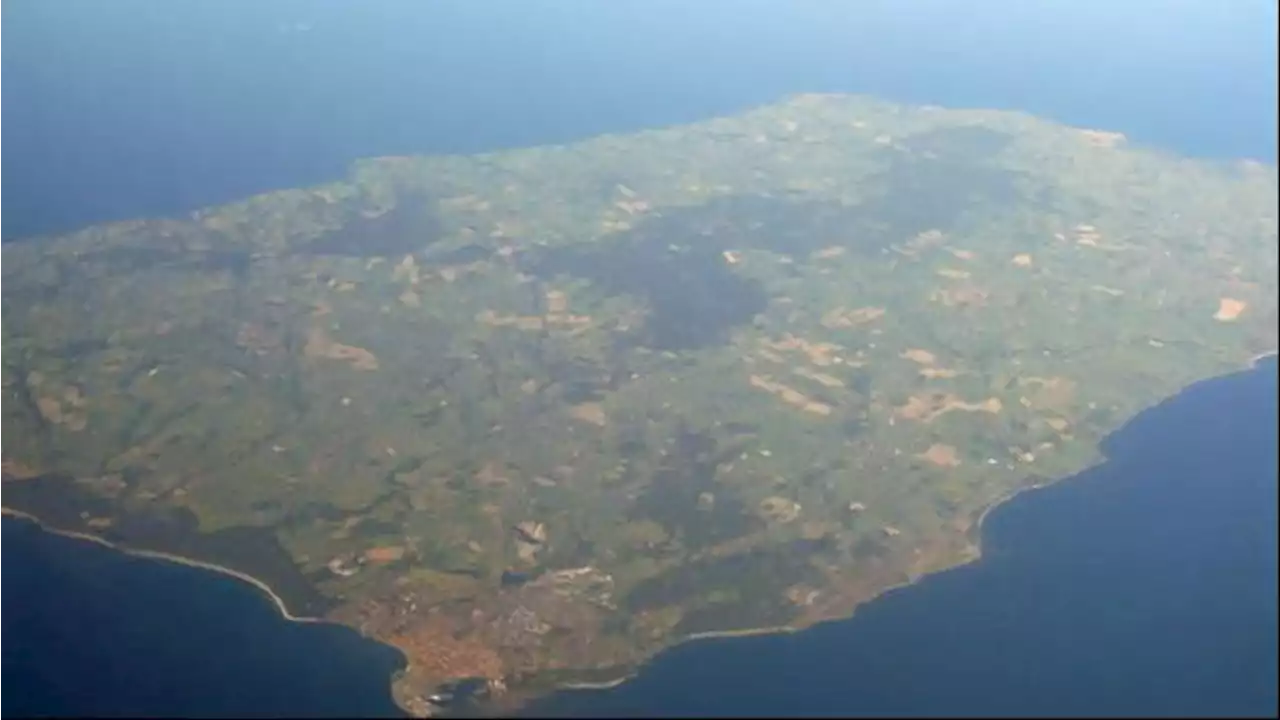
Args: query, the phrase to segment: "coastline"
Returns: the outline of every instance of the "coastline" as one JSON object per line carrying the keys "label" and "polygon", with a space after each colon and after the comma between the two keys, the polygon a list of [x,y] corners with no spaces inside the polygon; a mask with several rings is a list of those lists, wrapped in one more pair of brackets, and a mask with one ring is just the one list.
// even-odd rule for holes
{"label": "coastline", "polygon": [[[961,557],[956,563],[913,577],[906,581],[887,586],[857,604],[851,612],[844,616],[829,618],[803,626],[779,626],[763,628],[700,632],[677,639],[658,653],[639,664],[636,670],[623,677],[613,681],[594,683],[567,683],[557,687],[561,690],[597,690],[617,687],[638,675],[644,667],[664,652],[693,641],[752,636],[792,634],[808,630],[819,625],[851,619],[860,607],[896,590],[914,585],[933,575],[980,562],[983,556],[982,529],[986,520],[991,513],[1024,493],[1036,491],[1070,479],[1106,462],[1106,457],[1099,457],[1092,463],[1080,468],[1068,475],[1012,489],[1002,494],[986,505],[977,516],[976,520],[967,532],[970,536],[973,552]],[[1274,349],[1252,356],[1247,368],[1256,369],[1264,359],[1280,356],[1280,349]],[[1177,392],[1185,391],[1186,386]]]}
{"label": "coastline", "polygon": [[[172,563],[216,573],[253,586],[267,597],[286,621],[298,623],[328,624],[349,627],[343,624],[322,618],[294,615],[282,599],[263,581],[243,572],[217,564],[159,551],[134,548],[112,542],[100,536],[85,532],[56,527],[29,513],[0,505],[0,515],[31,522],[44,532],[95,544],[129,556]],[[741,637],[794,634],[824,623],[848,619],[853,613],[844,616],[828,618],[801,626],[790,625],[701,632],[679,638],[637,665],[631,671],[616,679],[594,682],[566,682],[554,685],[551,691],[605,690],[617,687],[637,676],[644,666],[665,652],[690,642]],[[910,580],[888,586],[857,604],[860,606],[894,590],[914,584],[935,573],[927,573]],[[949,569],[981,559],[980,542],[978,552],[967,560],[945,568]],[[1027,487],[996,500],[988,510],[1006,501]],[[399,679],[392,676],[389,684],[394,685]],[[386,644],[374,638],[367,639]]]}
{"label": "coastline", "polygon": [[[1077,471],[995,492],[982,503],[975,503],[967,508],[963,519],[971,523],[968,527],[960,527],[956,537],[969,540],[969,550],[939,553],[940,564],[926,572],[905,574],[905,579],[883,578],[890,582],[870,586],[870,592],[860,598],[850,592],[846,597],[855,601],[841,605],[844,612],[833,612],[827,617],[814,620],[779,626],[705,631],[682,635],[672,635],[647,657],[615,678],[594,681],[547,683],[557,690],[609,690],[636,678],[647,664],[654,663],[666,652],[689,642],[722,638],[740,638],[770,635],[792,635],[829,623],[849,620],[872,601],[882,599],[894,591],[912,586],[933,575],[960,568],[973,566],[998,551],[995,547],[986,547],[983,538],[985,522],[989,514],[1030,490],[1041,490],[1066,480],[1075,480],[1077,475],[1104,462],[1106,458],[1096,458]],[[94,543],[127,555],[169,562],[219,573],[253,585],[274,602],[281,617],[291,622],[336,624],[354,630],[348,623],[322,618],[325,612],[298,603],[285,584],[277,582],[274,589],[260,578],[276,577],[261,573],[256,577],[228,566],[167,552],[134,548],[127,541],[113,542],[88,531],[64,530],[43,521],[39,517],[0,505],[2,516],[24,519],[34,524],[41,530],[56,535]],[[785,106],[813,99],[820,101],[825,97],[848,97],[847,93],[793,93],[765,104],[765,108],[777,101]],[[1272,349],[1253,356],[1246,369],[1257,368],[1277,355],[1277,350]],[[356,159],[355,164],[399,162],[399,157]],[[339,178],[334,178],[332,184],[342,184],[361,172],[351,170]],[[1088,130],[1082,125],[1075,130],[1101,135],[1110,134],[1097,130]],[[403,669],[391,676],[393,686],[405,674]],[[282,596],[287,597],[301,615],[295,615]],[[393,648],[389,643],[366,635],[365,638]],[[376,168],[370,174],[384,173],[386,169]],[[83,527],[73,522],[63,524],[70,527]],[[576,145],[584,141],[575,138],[570,145]],[[318,617],[305,616],[309,609]],[[151,547],[164,547],[163,543],[155,543]],[[1240,354],[1234,354],[1235,361],[1239,362]],[[936,110],[927,106],[920,109]],[[610,673],[600,673],[607,678]]]}
{"label": "coastline", "polygon": [[803,632],[827,623],[850,620],[861,607],[894,591],[915,585],[934,575],[978,562],[982,559],[981,528],[985,519],[994,510],[1024,493],[1040,489],[1068,479],[1089,468],[1083,468],[1077,473],[1061,478],[1014,489],[1001,495],[983,508],[970,532],[977,532],[977,542],[972,543],[975,552],[960,555],[957,562],[885,587],[855,605],[853,611],[841,616],[826,618],[809,624],[794,626],[790,625],[718,631],[705,631],[679,638],[648,659],[639,664],[635,670],[616,680],[598,682],[566,683],[556,686],[556,690],[601,690],[614,688],[638,676],[645,666],[652,662],[663,653],[685,644],[697,641],[772,635],[788,635]]}
{"label": "coastline", "polygon": [[601,690],[614,688],[634,678],[638,675],[638,671],[632,671],[623,676],[613,680],[597,682],[574,682],[566,683],[555,689],[559,690]]}
{"label": "coastline", "polygon": [[[911,586],[937,573],[979,561],[983,556],[980,530],[984,520],[991,511],[1024,492],[1040,488],[1061,480],[1055,480],[1012,490],[998,497],[982,511],[973,527],[977,532],[976,552],[959,558],[957,563],[885,587],[858,603],[850,613],[802,625],[790,625],[701,632],[678,638],[622,676],[612,680],[593,682],[566,682],[552,686],[552,691],[605,690],[617,687],[636,677],[644,667],[663,653],[685,644],[698,641],[758,636],[795,634],[826,623],[847,620],[855,615],[858,608],[895,590]],[[344,624],[316,617],[294,615],[279,595],[260,579],[229,567],[165,552],[127,547],[86,532],[60,528],[49,524],[32,514],[0,505],[0,515],[26,520],[38,526],[42,531],[99,545],[126,555],[172,563],[213,572],[253,586],[271,600],[283,619],[289,622],[327,624],[349,627]],[[393,685],[399,680],[393,676],[389,683]],[[375,638],[367,638],[385,644]]]}
{"label": "coastline", "polygon": [[[985,553],[982,530],[988,517],[993,511],[1026,492],[1038,490],[1068,480],[1106,461],[1105,456],[1101,456],[1068,475],[1010,489],[986,504],[977,515],[975,521],[964,533],[970,537],[969,551],[957,554],[955,562],[884,587],[855,604],[850,612],[804,624],[701,632],[673,639],[657,652],[641,661],[620,677],[605,681],[565,682],[552,684],[549,692],[588,690],[606,690],[615,688],[637,677],[645,667],[664,653],[689,642],[727,638],[794,634],[827,623],[847,620],[853,617],[862,606],[901,588],[912,586],[933,575],[981,561]],[[316,617],[294,615],[279,595],[260,579],[229,567],[165,552],[133,548],[112,542],[91,533],[63,529],[49,524],[32,514],[0,505],[0,515],[31,521],[45,532],[89,542],[132,556],[164,561],[218,573],[251,585],[267,596],[285,620],[300,623],[321,623],[351,628],[343,623]],[[1252,356],[1245,369],[1257,369],[1264,360],[1280,356],[1280,349],[1272,349]],[[406,668],[402,669],[389,680],[392,686],[399,682]],[[394,647],[378,639],[364,636],[389,647]],[[401,705],[401,709],[413,715],[410,709]],[[1193,382],[1173,395],[1184,392]]]}
{"label": "coastline", "polygon": [[5,506],[0,506],[0,515],[24,520],[34,523],[43,531],[56,535],[93,543],[130,556],[152,559],[204,570],[230,577],[254,587],[269,598],[282,617],[289,622],[306,623],[340,624],[322,618],[294,615],[283,601],[264,581],[237,570],[212,563],[154,550],[132,548],[112,542],[99,536],[84,532],[60,528],[49,524],[34,515]]}
{"label": "coastline", "polygon": [[[778,626],[719,631],[705,631],[678,638],[651,657],[640,663],[635,669],[616,679],[594,682],[564,682],[553,687],[555,691],[572,690],[601,690],[614,688],[636,677],[644,667],[663,653],[685,644],[702,640],[707,640],[770,635],[782,635],[798,633],[825,622],[830,622],[842,618],[834,618],[803,626]],[[881,592],[887,592],[902,585],[895,585]]]}

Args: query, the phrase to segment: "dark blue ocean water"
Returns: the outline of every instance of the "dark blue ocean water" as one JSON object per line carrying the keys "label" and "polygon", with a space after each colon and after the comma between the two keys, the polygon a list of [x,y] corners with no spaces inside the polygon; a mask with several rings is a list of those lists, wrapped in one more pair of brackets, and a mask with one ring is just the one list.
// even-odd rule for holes
{"label": "dark blue ocean water", "polygon": [[391,699],[388,678],[404,661],[397,650],[366,640],[345,626],[286,623],[269,599],[252,586],[190,567],[128,556],[95,544],[48,534],[29,521],[3,519],[4,561],[2,699],[4,716],[176,716],[180,717],[321,716],[400,716]]}
{"label": "dark blue ocean water", "polygon": [[[100,220],[181,212],[264,190],[328,180],[355,158],[380,154],[474,151],[578,138],[729,113],[794,92],[825,90],[865,92],[910,102],[1015,108],[1077,124],[1122,130],[1137,141],[1207,157],[1276,158],[1276,9],[1265,0],[1218,3],[1171,0],[1024,2],[807,2],[634,0],[522,3],[201,2],[9,0],[3,3],[3,237],[65,230]],[[606,693],[568,693],[537,709],[561,714],[800,713],[1275,713],[1276,701],[1276,366],[1199,385],[1112,438],[1106,466],[1012,502],[988,518],[985,561],[891,594],[866,607],[852,620],[791,637],[711,641],[670,651],[633,682]],[[4,520],[3,711],[69,714],[386,714],[394,654],[340,629],[286,624],[253,589],[201,571],[133,559]]]}

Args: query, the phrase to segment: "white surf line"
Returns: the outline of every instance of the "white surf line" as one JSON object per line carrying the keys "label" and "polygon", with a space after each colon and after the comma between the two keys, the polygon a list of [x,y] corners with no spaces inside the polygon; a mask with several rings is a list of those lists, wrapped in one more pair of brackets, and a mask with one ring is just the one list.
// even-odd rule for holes
{"label": "white surf line", "polygon": [[291,622],[306,623],[320,623],[347,626],[321,618],[306,616],[298,616],[291,613],[285,603],[265,582],[240,571],[212,563],[158,551],[131,548],[113,543],[99,536],[83,532],[63,529],[50,525],[34,515],[7,507],[0,506],[0,514],[23,519],[33,522],[42,530],[52,534],[94,543],[126,555],[164,561],[214,572],[237,579],[253,586],[270,598],[283,618]]}

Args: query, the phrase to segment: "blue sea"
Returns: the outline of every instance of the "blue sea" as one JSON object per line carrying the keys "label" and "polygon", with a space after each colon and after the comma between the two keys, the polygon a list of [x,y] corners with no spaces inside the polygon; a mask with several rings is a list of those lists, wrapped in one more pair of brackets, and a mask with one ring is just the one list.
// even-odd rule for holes
{"label": "blue sea", "polygon": [[[1258,1],[907,2],[596,0],[517,2],[188,1],[7,0],[3,5],[3,237],[14,242],[110,219],[180,214],[256,192],[332,180],[354,159],[373,155],[484,151],[692,121],[811,91],[863,92],[906,102],[1022,110],[1078,125],[1120,130],[1136,142],[1200,157],[1276,159],[1276,7]],[[1052,487],[1024,494],[991,514],[983,530],[984,560],[888,594],[844,620],[792,636],[705,641],[673,649],[621,687],[554,695],[528,711],[562,716],[710,714],[984,714],[1273,715],[1277,712],[1276,365],[1273,359],[1252,370],[1199,384],[1138,418],[1107,441],[1107,463]],[[4,715],[393,715],[387,685],[398,654],[338,627],[286,623],[253,588],[199,570],[133,558],[4,519],[3,710]]]}
{"label": "blue sea", "polygon": [[128,556],[97,544],[46,533],[30,521],[3,519],[5,589],[0,617],[3,621],[3,712],[6,717],[151,716],[199,717],[300,716],[313,717],[400,716],[389,695],[388,678],[404,662],[398,650],[364,639],[354,631],[337,625],[284,622],[275,605],[255,587],[193,567]]}

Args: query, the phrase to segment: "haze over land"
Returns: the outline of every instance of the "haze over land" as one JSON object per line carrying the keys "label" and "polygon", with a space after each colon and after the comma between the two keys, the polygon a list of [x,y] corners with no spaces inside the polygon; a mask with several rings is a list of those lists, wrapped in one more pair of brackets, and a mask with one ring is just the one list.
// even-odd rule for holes
{"label": "haze over land", "polygon": [[542,0],[538,3],[458,2],[287,0],[230,5],[214,0],[159,5],[148,0],[97,3],[74,0],[16,0],[4,5],[6,140],[3,239],[65,232],[106,220],[177,215],[274,189],[311,185],[343,176],[350,162],[372,156],[487,152],[678,124],[731,114],[799,92],[855,92],[906,103],[1019,110],[1064,123],[1125,132],[1135,145],[1171,148],[1184,155],[1276,161],[1276,5],[1270,0],[1216,3],[1199,0],[1070,0],[885,1],[769,0]]}

